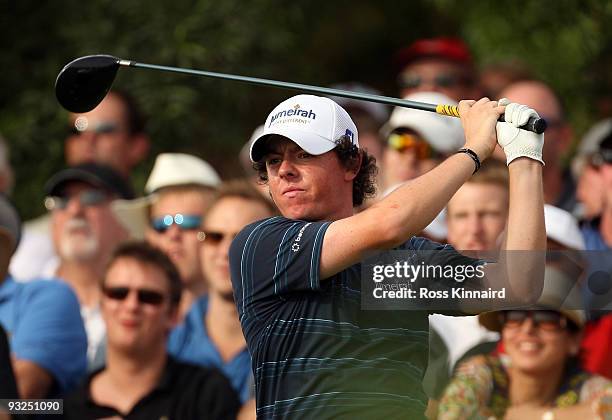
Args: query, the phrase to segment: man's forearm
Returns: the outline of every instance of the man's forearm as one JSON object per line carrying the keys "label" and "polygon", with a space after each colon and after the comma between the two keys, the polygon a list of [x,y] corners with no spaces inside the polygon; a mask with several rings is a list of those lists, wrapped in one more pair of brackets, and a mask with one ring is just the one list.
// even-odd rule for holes
{"label": "man's forearm", "polygon": [[501,262],[505,268],[509,284],[515,297],[522,301],[516,303],[532,303],[538,299],[541,293],[545,261],[546,237],[544,218],[544,209],[542,177],[542,168],[539,162],[526,158],[518,158],[509,165],[510,181],[510,203],[508,221],[508,226],[502,251],[508,251],[503,254]]}
{"label": "man's forearm", "polygon": [[13,359],[12,363],[17,385],[18,391],[20,398],[44,398],[47,394],[53,382],[51,375],[47,371],[31,361],[23,360]]}
{"label": "man's forearm", "polygon": [[510,200],[507,232],[503,246],[503,250],[542,251],[546,249],[546,235],[544,219],[544,208],[542,174],[542,166],[539,162],[526,158],[521,158],[514,161],[509,165],[510,185]]}
{"label": "man's forearm", "polygon": [[449,158],[441,164],[427,173],[413,180],[409,181],[376,205],[377,209],[384,213],[385,223],[390,225],[389,230],[392,234],[392,240],[395,246],[404,241],[409,237],[420,232],[435,218],[465,181],[470,177],[474,169],[474,162],[466,154],[457,154]]}

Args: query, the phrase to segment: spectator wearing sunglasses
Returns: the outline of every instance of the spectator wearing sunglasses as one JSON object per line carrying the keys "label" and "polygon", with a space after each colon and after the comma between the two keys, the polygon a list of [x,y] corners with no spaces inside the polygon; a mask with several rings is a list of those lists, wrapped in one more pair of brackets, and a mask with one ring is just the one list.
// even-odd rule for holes
{"label": "spectator wearing sunglasses", "polygon": [[[0,324],[7,333],[11,356],[11,365],[8,373],[5,366],[0,369],[0,389],[6,390],[12,379],[10,369],[14,372],[18,393],[21,398],[45,398],[56,397],[74,388],[85,374],[87,341],[83,324],[79,312],[79,304],[71,288],[61,282],[35,281],[24,283],[16,282],[7,272],[8,262],[20,239],[20,221],[16,211],[4,195],[0,195]],[[4,394],[3,398],[10,398],[10,395]]]}
{"label": "spectator wearing sunglasses", "polygon": [[201,270],[198,235],[205,213],[220,182],[220,177],[211,165],[196,156],[179,153],[163,153],[158,156],[144,189],[150,196],[151,203],[148,210],[149,225],[146,231],[146,238],[148,242],[160,249],[169,257],[179,270],[183,284],[183,293],[179,313],[182,320],[196,298],[206,293],[207,287]]}
{"label": "spectator wearing sunglasses", "polygon": [[[543,305],[537,310],[514,310],[484,313],[479,316],[480,323],[489,330],[500,332],[505,351],[504,355],[486,354],[469,359],[459,367],[443,396],[439,408],[439,419],[490,418],[525,419],[608,418],[612,413],[610,406],[604,402],[612,395],[612,383],[603,377],[587,373],[581,369],[577,358],[585,319],[583,311],[564,309],[550,309],[554,306]],[[547,268],[547,277],[556,274]]]}
{"label": "spectator wearing sunglasses", "polygon": [[133,98],[127,93],[120,91],[111,91],[95,109],[83,114],[69,114],[69,120],[68,135],[65,142],[65,155],[66,163],[71,166],[92,162],[110,166],[128,180],[133,168],[147,156],[151,142],[145,131],[145,120]]}
{"label": "spectator wearing sunglasses", "polygon": [[[612,128],[602,139],[596,151],[589,156],[587,161],[589,166],[596,174],[600,187],[599,191],[601,200],[599,208],[599,217],[593,217],[584,223],[582,230],[587,249],[591,250],[608,251],[612,248]],[[588,185],[580,185],[584,189],[589,189]]]}
{"label": "spectator wearing sunglasses", "polygon": [[[583,342],[585,367],[590,371],[612,378],[612,361],[608,350],[612,345],[612,315],[610,311],[610,305],[612,292],[609,288],[612,270],[612,130],[608,129],[607,133],[603,134],[594,152],[590,152],[584,157],[586,161],[579,183],[578,194],[583,200],[586,194],[584,190],[593,189],[593,194],[598,194],[600,199],[598,215],[584,220],[581,227],[581,231],[587,251],[585,255],[589,263],[589,272],[583,286],[582,290],[586,305],[589,310],[589,320],[585,332],[585,338]],[[587,185],[585,181],[591,181],[593,185]],[[599,283],[599,290],[594,286]],[[601,285],[608,289],[601,290]],[[591,173],[587,179],[586,173]]]}
{"label": "spectator wearing sunglasses", "polygon": [[455,38],[442,38],[419,39],[397,53],[394,60],[398,75],[398,82],[400,93],[402,97],[418,92],[435,91],[443,94],[456,101],[475,98],[480,96],[475,87],[476,73],[472,63],[470,51],[463,41]]}
{"label": "spectator wearing sunglasses", "polygon": [[[128,183],[132,169],[147,156],[150,143],[149,138],[145,131],[145,120],[133,98],[125,92],[111,91],[95,109],[83,114],[69,114],[66,133],[64,154],[66,165],[71,166],[93,163],[110,166],[124,178],[124,182]],[[55,254],[50,237],[50,219],[48,213],[25,223],[23,239],[11,263],[11,270],[15,277],[22,281],[53,275]]]}
{"label": "spectator wearing sunglasses", "polygon": [[49,179],[45,187],[47,194],[45,205],[51,213],[51,226],[53,243],[59,262],[54,276],[70,285],[76,293],[81,306],[81,312],[88,336],[88,364],[91,369],[100,365],[103,359],[104,328],[99,305],[101,295],[98,284],[102,277],[107,263],[114,248],[130,236],[129,225],[120,216],[117,206],[121,199],[133,198],[131,189],[122,176],[110,167],[89,163],[71,167],[59,172]]}
{"label": "spectator wearing sunglasses", "polygon": [[[274,215],[276,211],[272,203],[255,190],[245,181],[234,181],[222,185],[217,195],[209,208],[198,237],[203,242],[200,249],[201,267],[209,287],[208,295],[200,298],[196,301],[187,315],[185,321],[172,332],[169,341],[169,352],[179,359],[206,366],[212,366],[221,370],[230,380],[234,389],[239,393],[241,401],[245,403],[253,398],[251,360],[241,328],[236,306],[230,277],[228,252],[230,244],[235,236],[247,225],[261,219]],[[250,411],[254,419],[254,402],[251,402]]]}
{"label": "spectator wearing sunglasses", "polygon": [[[387,123],[381,128],[381,136],[385,139],[386,143],[382,158],[382,185],[383,191],[389,191],[404,182],[422,175],[437,165],[447,156],[457,151],[464,144],[465,140],[460,120],[453,118],[441,118],[437,115],[423,112],[418,110],[396,107]],[[434,103],[444,103],[454,105],[455,101],[442,94],[434,92],[422,92],[409,95],[404,99]]]}
{"label": "spectator wearing sunglasses", "polygon": [[[612,118],[607,118],[594,124],[581,139],[575,155],[572,159],[571,166],[572,174],[577,181],[576,192],[577,205],[573,213],[583,222],[587,224],[598,219],[601,215],[604,203],[603,180],[599,170],[604,162],[603,156],[600,152],[600,144],[608,137],[612,134]],[[611,159],[608,163],[612,163]]]}
{"label": "spectator wearing sunglasses", "polygon": [[65,401],[64,414],[67,419],[104,418],[230,419],[235,417],[239,402],[227,379],[218,371],[179,362],[166,352],[167,337],[178,318],[178,307],[181,296],[182,283],[176,267],[164,253],[148,244],[141,242],[123,244],[114,252],[101,284],[102,296],[102,311],[108,334],[108,344],[105,368],[91,374],[83,385]]}

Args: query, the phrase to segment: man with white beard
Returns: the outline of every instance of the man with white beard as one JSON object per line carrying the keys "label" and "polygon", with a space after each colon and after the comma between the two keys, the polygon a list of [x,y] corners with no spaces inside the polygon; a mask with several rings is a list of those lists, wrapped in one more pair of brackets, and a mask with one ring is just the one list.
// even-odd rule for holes
{"label": "man with white beard", "polygon": [[128,238],[129,234],[127,227],[120,221],[116,209],[117,199],[131,199],[131,191],[125,180],[115,171],[109,167],[95,164],[83,164],[68,168],[57,173],[48,181],[45,187],[48,196],[44,203],[52,213],[52,240],[60,262],[55,276],[69,284],[76,294],[81,306],[81,314],[86,328],[88,339],[88,369],[100,367],[104,360],[103,347],[105,330],[99,307],[100,297],[99,283],[111,254],[117,245]]}

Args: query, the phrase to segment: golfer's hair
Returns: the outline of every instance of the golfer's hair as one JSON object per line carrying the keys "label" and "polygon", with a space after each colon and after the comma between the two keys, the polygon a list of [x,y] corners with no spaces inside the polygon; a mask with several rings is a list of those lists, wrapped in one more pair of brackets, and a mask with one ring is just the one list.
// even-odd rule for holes
{"label": "golfer's hair", "polygon": [[105,273],[103,278],[102,285],[104,287],[107,275],[112,266],[119,260],[124,259],[129,259],[144,265],[151,266],[162,272],[166,278],[168,282],[170,293],[170,302],[172,307],[178,306],[181,297],[182,289],[182,283],[180,275],[176,267],[165,253],[144,241],[133,241],[124,243],[118,246],[114,251],[106,267]]}
{"label": "golfer's hair", "polygon": [[507,166],[504,162],[493,158],[490,158],[481,164],[480,169],[465,183],[486,184],[491,184],[500,186],[506,189],[509,189],[509,174]]}
{"label": "golfer's hair", "polygon": [[[375,157],[354,145],[348,136],[341,136],[336,142],[337,146],[333,149],[344,167],[348,169],[356,168],[359,163],[359,157],[362,157],[359,169],[353,183],[353,208],[362,205],[365,199],[375,196],[376,192],[376,183],[377,169]],[[260,183],[265,184],[268,182],[268,177],[265,160],[261,159],[252,165],[258,175]]]}
{"label": "golfer's hair", "polygon": [[[367,153],[364,149],[360,149],[352,143],[351,139],[347,136],[343,136],[336,141],[337,145],[334,150],[343,166],[348,169],[356,168],[356,166],[360,164],[356,177],[353,181],[353,208],[363,204],[365,199],[374,197],[376,193],[376,178],[378,170],[375,157]],[[359,164],[360,154],[362,158]]]}
{"label": "golfer's hair", "polygon": [[140,134],[145,132],[146,120],[133,96],[122,90],[116,90],[115,89],[109,92],[109,94],[115,95],[124,105],[126,109],[126,121],[127,119],[129,133],[132,135]]}
{"label": "golfer's hair", "polygon": [[260,204],[268,210],[271,215],[278,215],[278,210],[272,201],[266,198],[259,192],[245,179],[234,179],[222,183],[216,192],[205,212],[205,215],[207,213],[221,201],[226,198],[238,198]]}

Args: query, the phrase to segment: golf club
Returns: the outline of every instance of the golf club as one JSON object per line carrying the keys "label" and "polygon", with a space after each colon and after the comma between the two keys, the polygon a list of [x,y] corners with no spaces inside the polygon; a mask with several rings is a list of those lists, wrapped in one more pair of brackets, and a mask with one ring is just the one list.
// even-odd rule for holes
{"label": "golf club", "polygon": [[[453,105],[431,104],[377,95],[272,80],[205,71],[140,63],[107,55],[91,55],[78,58],[67,64],[59,73],[55,83],[56,96],[60,104],[69,111],[77,113],[87,112],[95,108],[104,98],[110,89],[120,66],[131,67],[186,74],[229,80],[253,84],[297,90],[308,93],[336,96],[368,101],[389,105],[428,111],[448,116],[459,117],[458,107]],[[531,118],[522,128],[539,134],[544,132],[546,128],[546,121],[541,118]],[[504,121],[502,115],[499,121]]]}

